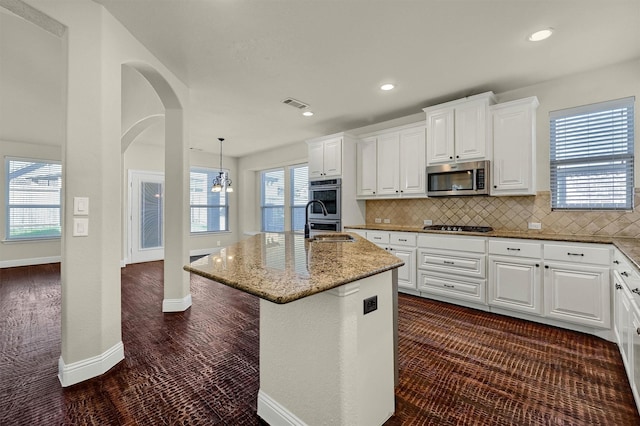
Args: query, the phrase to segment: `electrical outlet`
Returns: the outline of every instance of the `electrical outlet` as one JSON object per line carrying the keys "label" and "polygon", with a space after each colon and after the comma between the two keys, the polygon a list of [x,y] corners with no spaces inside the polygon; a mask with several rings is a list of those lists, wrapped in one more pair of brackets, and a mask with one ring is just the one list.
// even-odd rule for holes
{"label": "electrical outlet", "polygon": [[540,230],[541,228],[541,223],[535,222],[529,222],[528,225],[528,229],[536,230]]}
{"label": "electrical outlet", "polygon": [[390,219],[386,218],[382,221],[384,222],[382,223],[389,224],[391,223]]}
{"label": "electrical outlet", "polygon": [[424,221],[423,219],[423,225],[427,226],[431,226],[433,224],[432,220],[425,219]]}
{"label": "electrical outlet", "polygon": [[381,218],[375,218],[375,223],[382,223],[382,222]]}
{"label": "electrical outlet", "polygon": [[376,295],[363,300],[364,313],[365,315],[376,310],[377,310],[377,295]]}

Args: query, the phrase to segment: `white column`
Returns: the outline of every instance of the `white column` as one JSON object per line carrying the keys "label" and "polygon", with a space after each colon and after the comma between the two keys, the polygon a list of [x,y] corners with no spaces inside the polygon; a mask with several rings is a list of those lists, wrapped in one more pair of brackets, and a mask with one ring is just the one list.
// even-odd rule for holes
{"label": "white column", "polygon": [[184,114],[182,109],[166,109],[165,114],[165,239],[164,250],[165,255],[164,268],[164,289],[163,312],[177,312],[187,310],[191,305],[190,282],[190,274],[183,270],[183,266],[189,263],[189,248],[190,218],[189,195],[189,153],[185,135]]}

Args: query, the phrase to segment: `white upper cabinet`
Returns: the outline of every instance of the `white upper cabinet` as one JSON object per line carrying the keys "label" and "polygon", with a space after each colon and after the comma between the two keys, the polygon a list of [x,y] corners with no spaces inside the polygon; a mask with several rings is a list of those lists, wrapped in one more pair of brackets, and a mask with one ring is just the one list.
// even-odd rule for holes
{"label": "white upper cabinet", "polygon": [[392,195],[399,194],[400,189],[399,184],[399,133],[395,132],[378,136],[377,141],[377,168],[378,172],[377,187],[377,195]]}
{"label": "white upper cabinet", "polygon": [[314,179],[336,177],[340,177],[342,173],[342,137],[336,137],[331,139],[308,142],[308,157],[309,179]]}
{"label": "white upper cabinet", "polygon": [[425,163],[426,151],[424,122],[393,129],[389,129],[376,134],[372,134],[358,141],[356,145],[356,158],[357,196],[363,198],[388,197],[425,197]]}
{"label": "white upper cabinet", "polygon": [[356,196],[375,196],[377,189],[377,142],[375,137],[370,137],[356,142]]}
{"label": "white upper cabinet", "polygon": [[427,153],[426,157],[427,165],[483,160],[491,156],[491,146],[488,142],[488,107],[495,103],[493,92],[488,92],[424,109],[426,114],[427,136]]}
{"label": "white upper cabinet", "polygon": [[536,167],[536,110],[539,104],[536,96],[524,99],[498,104],[491,107],[492,126],[491,130],[493,142],[492,182],[491,195],[536,195],[535,173]]}
{"label": "white upper cabinet", "polygon": [[401,131],[399,137],[399,151],[400,191],[402,195],[411,194],[425,194],[425,153],[426,149],[425,138],[425,130],[423,126],[418,127]]}

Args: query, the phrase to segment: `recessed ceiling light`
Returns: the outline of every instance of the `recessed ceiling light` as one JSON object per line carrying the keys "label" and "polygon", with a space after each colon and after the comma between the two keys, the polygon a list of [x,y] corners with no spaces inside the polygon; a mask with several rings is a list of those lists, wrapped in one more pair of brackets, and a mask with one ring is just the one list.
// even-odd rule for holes
{"label": "recessed ceiling light", "polygon": [[302,113],[304,116],[309,117],[314,115],[315,114],[311,111],[306,111]]}
{"label": "recessed ceiling light", "polygon": [[534,32],[528,36],[528,40],[536,42],[536,41],[540,41],[544,40],[548,38],[552,35],[554,29],[550,28],[545,29]]}
{"label": "recessed ceiling light", "polygon": [[384,91],[388,91],[394,89],[395,85],[390,83],[386,83],[388,84],[382,84],[384,85],[380,86],[380,89]]}

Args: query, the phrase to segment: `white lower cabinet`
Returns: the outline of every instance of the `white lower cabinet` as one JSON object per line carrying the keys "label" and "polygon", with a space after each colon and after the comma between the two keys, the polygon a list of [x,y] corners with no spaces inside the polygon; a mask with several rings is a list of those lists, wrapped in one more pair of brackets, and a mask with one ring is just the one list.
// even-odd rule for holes
{"label": "white lower cabinet", "polygon": [[486,305],[486,238],[438,235],[419,235],[418,240],[418,289],[428,297],[437,296],[447,299],[453,299],[477,304]]}
{"label": "white lower cabinet", "polygon": [[398,287],[399,291],[406,291],[413,294],[417,294],[416,277],[416,234],[411,233],[376,231],[367,231],[366,238],[380,247],[392,253],[404,262],[404,265],[398,269]]}
{"label": "white lower cabinet", "polygon": [[547,317],[571,323],[593,327],[607,329],[611,328],[611,297],[610,276],[611,250],[610,246],[591,244],[574,244],[544,243],[544,299],[545,313]]}
{"label": "white lower cabinet", "polygon": [[541,315],[543,311],[542,295],[541,264],[542,245],[536,242],[517,240],[489,239],[488,305],[535,315]]}
{"label": "white lower cabinet", "polygon": [[610,302],[609,269],[604,267],[577,265],[550,262],[545,262],[545,277],[544,281],[545,305],[545,316],[572,323],[601,328],[610,328]]}

